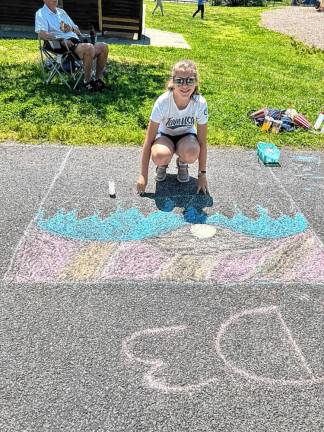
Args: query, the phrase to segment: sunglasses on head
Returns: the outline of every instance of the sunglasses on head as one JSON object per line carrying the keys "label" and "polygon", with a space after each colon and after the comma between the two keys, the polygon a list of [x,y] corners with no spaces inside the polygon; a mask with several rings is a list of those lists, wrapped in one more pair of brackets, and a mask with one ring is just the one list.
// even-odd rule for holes
{"label": "sunglasses on head", "polygon": [[177,86],[179,86],[186,85],[191,86],[195,84],[196,83],[196,79],[195,77],[191,77],[183,78],[182,77],[176,78],[174,76],[173,81]]}

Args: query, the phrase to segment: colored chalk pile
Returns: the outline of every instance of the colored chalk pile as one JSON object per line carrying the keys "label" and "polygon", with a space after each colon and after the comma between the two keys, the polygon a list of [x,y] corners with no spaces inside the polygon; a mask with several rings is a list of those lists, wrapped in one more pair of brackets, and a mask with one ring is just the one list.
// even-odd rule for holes
{"label": "colored chalk pile", "polygon": [[279,162],[280,156],[280,151],[278,147],[274,144],[270,142],[258,142],[257,145],[257,154],[259,158],[265,165],[274,166],[280,166]]}

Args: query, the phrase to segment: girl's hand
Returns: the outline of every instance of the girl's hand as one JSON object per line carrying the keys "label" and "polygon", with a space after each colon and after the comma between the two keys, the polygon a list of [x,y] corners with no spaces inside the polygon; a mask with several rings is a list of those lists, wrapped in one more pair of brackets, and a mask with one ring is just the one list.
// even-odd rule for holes
{"label": "girl's hand", "polygon": [[137,191],[139,194],[143,194],[147,185],[147,177],[140,175],[137,181]]}
{"label": "girl's hand", "polygon": [[203,175],[198,176],[198,183],[197,192],[198,194],[201,190],[204,194],[208,193],[208,189],[207,178],[205,174]]}

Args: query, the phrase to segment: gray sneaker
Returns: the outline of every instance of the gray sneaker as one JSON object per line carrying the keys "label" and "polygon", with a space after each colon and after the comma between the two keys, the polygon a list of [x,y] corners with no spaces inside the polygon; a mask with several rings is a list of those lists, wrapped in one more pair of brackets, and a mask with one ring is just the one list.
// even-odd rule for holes
{"label": "gray sneaker", "polygon": [[156,167],[155,180],[158,182],[163,182],[166,178],[166,171],[168,167],[168,165],[164,165],[162,166],[158,166]]}
{"label": "gray sneaker", "polygon": [[190,180],[189,175],[188,168],[188,164],[180,162],[179,157],[178,157],[176,161],[176,162],[178,169],[177,180],[182,183],[188,182]]}

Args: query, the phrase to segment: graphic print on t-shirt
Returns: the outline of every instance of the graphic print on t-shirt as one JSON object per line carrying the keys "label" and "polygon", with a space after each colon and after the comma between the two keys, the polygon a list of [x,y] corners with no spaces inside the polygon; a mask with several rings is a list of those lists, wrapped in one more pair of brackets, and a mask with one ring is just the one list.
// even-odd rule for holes
{"label": "graphic print on t-shirt", "polygon": [[190,100],[187,106],[180,110],[175,103],[172,91],[167,91],[157,99],[152,110],[150,120],[159,124],[158,132],[173,135],[178,135],[184,133],[197,133],[195,126],[195,122],[200,125],[207,124],[208,119],[207,101],[200,95],[194,95]]}
{"label": "graphic print on t-shirt", "polygon": [[169,117],[167,121],[166,122],[166,127],[174,130],[175,129],[182,127],[194,126],[194,117],[192,116],[188,116],[181,118],[177,118]]}

